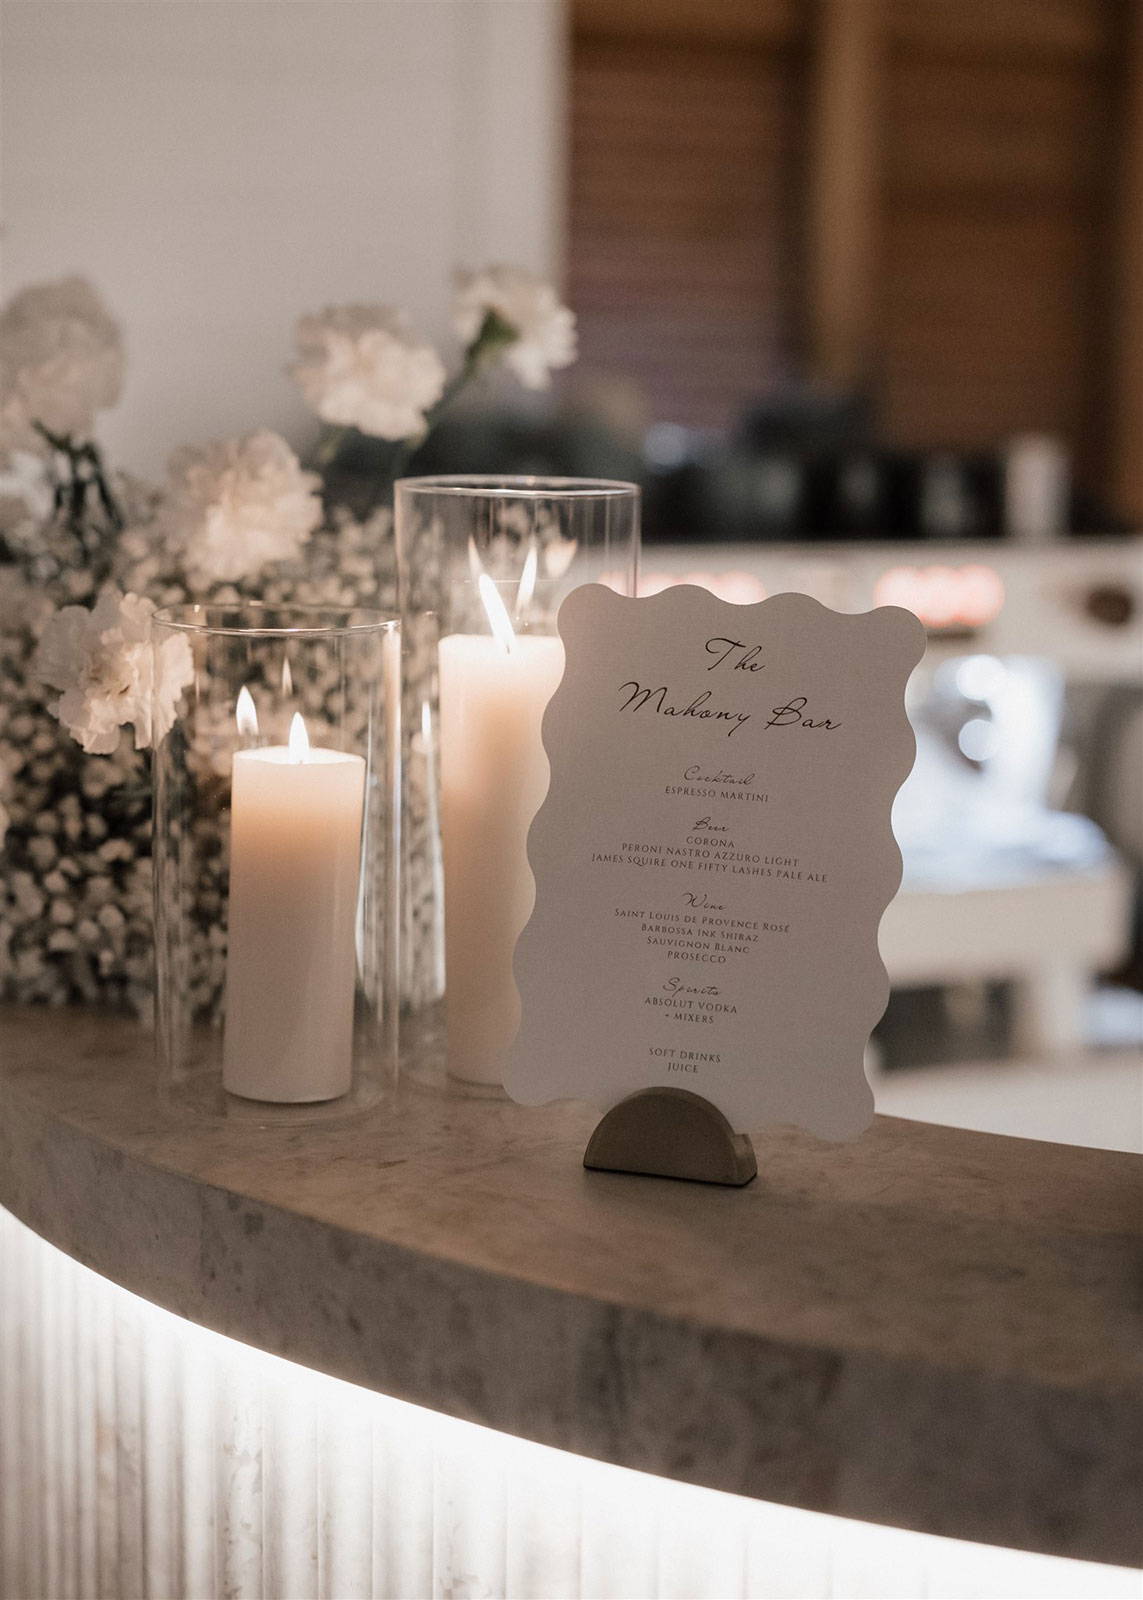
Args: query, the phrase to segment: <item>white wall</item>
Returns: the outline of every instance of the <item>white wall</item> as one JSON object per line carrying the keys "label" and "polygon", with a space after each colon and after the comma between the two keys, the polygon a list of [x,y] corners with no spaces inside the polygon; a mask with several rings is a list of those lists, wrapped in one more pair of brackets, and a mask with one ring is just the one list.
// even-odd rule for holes
{"label": "white wall", "polygon": [[2,285],[5,295],[31,281],[79,270],[94,279],[126,327],[130,360],[127,396],[100,431],[115,461],[155,473],[176,444],[269,424],[302,443],[313,428],[285,373],[298,313],[352,298],[404,304],[425,333],[445,339],[452,267],[503,258],[558,274],[562,209],[563,21],[561,0],[5,0],[0,13]]}

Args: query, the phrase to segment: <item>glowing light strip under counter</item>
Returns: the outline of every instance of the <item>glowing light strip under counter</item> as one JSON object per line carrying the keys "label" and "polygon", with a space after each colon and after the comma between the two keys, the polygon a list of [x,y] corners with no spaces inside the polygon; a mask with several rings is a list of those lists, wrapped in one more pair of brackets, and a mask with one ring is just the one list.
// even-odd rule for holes
{"label": "glowing light strip under counter", "polygon": [[422,1409],[299,1367],[177,1318],[87,1270],[0,1209],[0,1595],[6,1600],[70,1600],[74,1596],[320,1600],[545,1597],[830,1600],[917,1600],[999,1600],[1003,1598],[1139,1600],[1139,1575],[1126,1569],[1003,1550],[744,1499],[585,1459]]}

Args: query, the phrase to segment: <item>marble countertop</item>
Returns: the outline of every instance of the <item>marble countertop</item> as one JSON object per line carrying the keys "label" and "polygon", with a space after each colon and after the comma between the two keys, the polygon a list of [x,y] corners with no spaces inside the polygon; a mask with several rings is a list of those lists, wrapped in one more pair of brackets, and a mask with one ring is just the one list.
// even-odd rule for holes
{"label": "marble countertop", "polygon": [[584,1106],[532,1109],[408,1088],[355,1123],[269,1128],[179,1120],[153,1098],[149,1037],[134,1024],[98,1014],[0,1010],[0,1204],[83,1264],[176,1313],[303,1364],[401,1398],[579,1453],[745,1495],[984,1542],[1117,1563],[1142,1564],[1143,1386],[1136,1293],[1143,1256],[1141,1158],[880,1118],[860,1141],[835,1147],[788,1128],[755,1136],[760,1176],[747,1190],[728,1190],[583,1170],[581,1154],[595,1117]]}

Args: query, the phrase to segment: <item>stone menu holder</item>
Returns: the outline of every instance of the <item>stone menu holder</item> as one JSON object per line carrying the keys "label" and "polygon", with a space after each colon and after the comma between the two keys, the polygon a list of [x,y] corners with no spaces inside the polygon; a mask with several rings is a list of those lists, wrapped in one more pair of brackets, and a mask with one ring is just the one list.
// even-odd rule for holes
{"label": "stone menu holder", "polygon": [[713,1104],[693,1092],[673,1087],[647,1088],[627,1097],[605,1115],[590,1138],[582,1161],[586,1168],[743,1187],[758,1173],[755,1153],[749,1135],[736,1132],[723,1114]]}

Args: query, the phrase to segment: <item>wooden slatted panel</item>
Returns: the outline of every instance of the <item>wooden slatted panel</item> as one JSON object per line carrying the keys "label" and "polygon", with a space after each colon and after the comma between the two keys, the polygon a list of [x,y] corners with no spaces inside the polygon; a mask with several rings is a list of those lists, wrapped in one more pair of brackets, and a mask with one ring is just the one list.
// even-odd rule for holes
{"label": "wooden slatted panel", "polygon": [[577,35],[573,59],[569,289],[579,317],[582,366],[592,372],[620,375],[642,386],[655,416],[698,425],[726,425],[791,366],[795,336],[797,239],[804,126],[802,45],[790,36],[729,40],[610,37],[590,31]]}
{"label": "wooden slatted panel", "polygon": [[784,43],[804,27],[809,0],[573,0],[574,27],[579,37],[595,34],[610,39],[621,37],[646,40],[700,38],[709,41],[715,38],[741,45],[753,42]]}
{"label": "wooden slatted panel", "polygon": [[951,52],[964,51],[975,57],[985,56],[994,60],[1006,55],[1023,60],[1053,56],[1073,63],[1083,57],[1095,62],[1104,58],[1110,43],[1119,32],[1122,18],[1115,13],[1124,13],[1136,0],[1002,0],[889,0],[888,23],[895,38],[904,43]]}
{"label": "wooden slatted panel", "polygon": [[880,325],[882,415],[890,437],[899,444],[986,446],[1025,428],[1060,433],[1091,466],[1098,453],[1104,360],[1104,330],[1118,91],[1115,42],[1122,8],[1112,0],[910,0],[891,12],[887,85]]}

